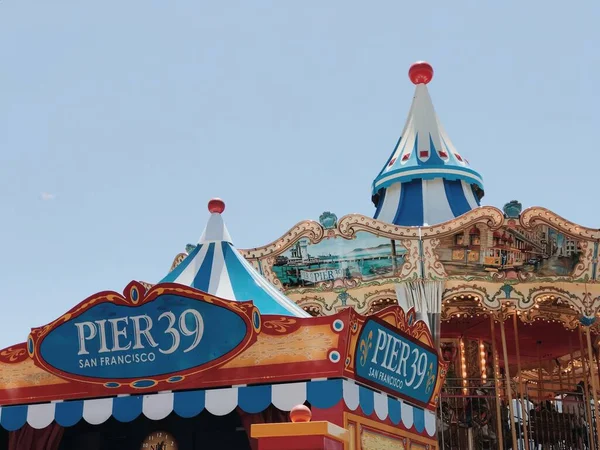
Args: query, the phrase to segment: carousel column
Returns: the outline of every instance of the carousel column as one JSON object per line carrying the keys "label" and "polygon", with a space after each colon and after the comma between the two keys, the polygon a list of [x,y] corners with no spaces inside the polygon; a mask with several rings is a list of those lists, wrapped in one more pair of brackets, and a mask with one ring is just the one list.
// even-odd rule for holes
{"label": "carousel column", "polygon": [[291,423],[252,424],[251,429],[251,437],[258,440],[258,450],[344,450],[350,441],[350,434],[348,430],[326,421],[311,422],[312,414],[310,409],[303,405],[297,405],[290,413]]}
{"label": "carousel column", "polygon": [[580,347],[580,355],[582,366],[582,379],[584,386],[584,394],[585,410],[588,418],[587,423],[591,425],[588,428],[590,442],[591,448],[595,448],[594,432],[591,426],[593,417],[590,402],[590,396],[588,388],[588,382],[586,372],[588,371],[586,361],[584,354],[583,337],[582,328],[580,323],[578,327],[578,332]]}
{"label": "carousel column", "polygon": [[491,340],[493,357],[494,377],[496,400],[496,412],[497,432],[499,447],[499,449],[504,449],[503,434],[503,428],[501,406],[502,396],[501,398],[500,371],[497,355],[495,335],[495,318],[493,313],[490,313]]}
{"label": "carousel column", "polygon": [[505,333],[504,318],[501,311],[499,314],[501,338],[505,371],[507,397],[509,405],[510,423],[512,442],[512,449],[517,450],[517,437],[516,433],[514,409],[513,404],[512,389],[508,356],[507,346]]}
{"label": "carousel column", "polygon": [[596,413],[594,422],[596,429],[596,435],[599,440],[600,438],[600,427],[598,415],[598,407],[599,407],[597,391],[598,389],[598,383],[597,376],[593,372],[593,352],[592,347],[590,325],[586,326],[586,334],[588,350],[589,358],[589,362],[590,376],[592,384],[592,390],[594,402],[594,409]]}
{"label": "carousel column", "polygon": [[513,316],[513,325],[514,329],[516,350],[517,364],[517,372],[519,387],[520,400],[522,416],[522,423],[523,435],[525,442],[525,449],[529,450],[528,425],[528,419],[529,413],[525,401],[525,390],[523,385],[521,372],[520,349],[518,327],[517,313],[516,310]]}

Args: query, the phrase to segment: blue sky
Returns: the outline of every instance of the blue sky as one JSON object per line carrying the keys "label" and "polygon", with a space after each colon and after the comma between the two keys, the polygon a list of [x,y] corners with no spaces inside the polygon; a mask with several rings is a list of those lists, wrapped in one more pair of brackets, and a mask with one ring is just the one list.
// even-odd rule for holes
{"label": "blue sky", "polygon": [[429,60],[436,72],[429,89],[439,116],[457,148],[485,178],[485,203],[497,206],[516,198],[526,206],[542,205],[580,224],[599,228],[597,141],[600,60],[597,1],[577,2],[577,6],[539,1],[471,2],[232,1],[226,2],[104,1],[100,2],[1,0],[0,7],[0,267],[4,314],[0,343],[2,347],[24,340],[30,328],[45,324],[94,292],[107,289],[120,290],[132,279],[155,282],[166,273],[175,255],[199,237],[207,219],[206,202],[215,195],[226,200],[225,220],[238,247],[255,247],[271,242],[301,219],[317,219],[321,212],[374,214],[369,187],[388,157],[402,129],[415,87],[406,78],[409,65],[419,59]]}

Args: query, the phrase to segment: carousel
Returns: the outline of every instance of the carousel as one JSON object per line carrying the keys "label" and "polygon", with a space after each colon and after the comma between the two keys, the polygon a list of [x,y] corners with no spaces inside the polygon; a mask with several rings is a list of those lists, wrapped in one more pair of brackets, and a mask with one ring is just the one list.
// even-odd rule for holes
{"label": "carousel", "polygon": [[518,201],[509,201],[502,209],[480,205],[485,191],[482,177],[452,143],[434,109],[428,90],[434,69],[424,61],[411,66],[408,76],[417,88],[399,140],[372,184],[371,196],[375,209],[373,218],[352,214],[339,218],[332,212],[324,212],[318,221],[302,221],[270,245],[243,251],[244,256],[272,283],[313,316],[328,316],[349,307],[364,315],[376,314],[394,304],[415,308],[429,318],[435,343],[449,369],[438,407],[438,442],[445,449],[480,449],[597,448],[600,444],[595,408],[598,403],[598,316],[600,309],[598,258],[599,231],[574,224],[543,208],[533,207],[524,210]]}
{"label": "carousel", "polygon": [[316,220],[302,221],[268,245],[242,250],[235,248],[223,222],[225,203],[217,198],[209,202],[210,219],[198,243],[185,246],[164,278],[156,283],[133,281],[121,292],[105,291],[90,296],[48,324],[24,334],[25,342],[0,351],[0,450],[104,448],[167,450],[208,449],[428,449],[600,449],[600,432],[596,418],[599,395],[599,334],[600,288],[597,283],[599,231],[574,224],[541,207],[523,208],[518,201],[508,202],[502,209],[480,205],[484,194],[483,178],[454,146],[436,114],[428,89],[434,70],[425,61],[411,65],[408,76],[416,88],[405,126],[392,152],[372,184],[373,217],[352,214],[341,217],[327,210]]}

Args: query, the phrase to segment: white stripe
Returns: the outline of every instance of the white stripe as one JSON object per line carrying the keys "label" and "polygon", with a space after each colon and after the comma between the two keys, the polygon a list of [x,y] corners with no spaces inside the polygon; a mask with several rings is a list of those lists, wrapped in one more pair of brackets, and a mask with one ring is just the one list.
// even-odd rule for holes
{"label": "white stripe", "polygon": [[174,281],[175,282],[187,286],[191,286],[195,277],[199,270],[203,261],[204,261],[208,248],[209,244],[204,244],[200,250],[188,265],[182,272]]}
{"label": "white stripe", "polygon": [[160,420],[168,416],[173,411],[174,399],[174,394],[172,393],[155,394],[151,395],[144,395],[143,399],[142,410],[143,414],[148,418],[152,420]]}
{"label": "white stripe", "polygon": [[282,293],[269,283],[264,277],[260,275],[248,261],[235,249],[233,249],[235,255],[256,283],[265,291],[281,306],[289,312],[299,317],[310,317],[310,315],[290,299],[289,299]]}
{"label": "white stripe", "polygon": [[431,411],[425,410],[425,429],[428,435],[430,436],[434,436],[436,432],[436,417],[435,413]]}
{"label": "white stripe", "polygon": [[221,214],[216,213],[212,213],[209,219],[205,229],[198,242],[200,244],[212,242],[220,242],[222,241],[231,242],[231,238],[225,225]]}
{"label": "white stripe", "polygon": [[425,224],[438,224],[455,218],[455,217],[450,207],[444,185],[444,180],[440,178],[441,179],[429,180],[422,180],[423,188],[423,201],[424,215],[423,219]]}
{"label": "white stripe", "polygon": [[[414,153],[415,135],[415,130],[411,127],[413,118],[411,117],[407,124],[409,128],[406,131],[406,133],[402,135],[402,139],[404,142],[402,152],[397,156],[401,159],[395,161],[394,165],[388,169],[393,170],[397,167],[400,162],[400,167],[404,165],[408,164],[414,161],[418,158],[418,150],[416,155],[411,153]],[[404,161],[402,159],[406,154],[412,155]]]}
{"label": "white stripe", "polygon": [[441,137],[445,143],[447,148],[450,155],[452,155],[452,160],[449,161],[448,164],[455,165],[461,167],[465,167],[470,168],[470,164],[467,163],[465,158],[461,156],[461,161],[455,155],[459,154],[457,150],[442,124],[438,117],[437,121],[439,132]]}
{"label": "white stripe", "polygon": [[32,428],[37,429],[41,429],[46,427],[51,424],[54,419],[55,415],[55,403],[45,403],[43,404],[37,404],[28,406],[27,413],[27,422]]}
{"label": "white stripe", "polygon": [[[432,152],[430,142],[430,134],[435,146],[437,144],[436,137],[439,133],[437,130],[437,123],[436,116],[430,96],[425,84],[416,86],[414,102],[415,106],[413,110],[414,118],[414,128],[419,138],[417,153],[418,158],[422,161],[428,161]],[[427,157],[420,158],[420,151],[427,151]]]}
{"label": "white stripe", "polygon": [[380,420],[385,420],[388,415],[388,395],[378,392],[374,392],[374,409],[377,416]]}
{"label": "white stripe", "polygon": [[[414,127],[412,126],[413,120],[413,115],[412,113],[415,106],[415,101],[413,100],[409,111],[408,118],[405,124],[401,134],[401,146],[402,148],[399,152],[397,147],[395,150],[394,155],[397,159],[391,167],[387,167],[381,172],[385,172],[389,170],[394,168],[398,163],[398,162],[402,163],[400,156],[404,154],[404,150],[409,142],[414,146]],[[412,152],[412,147],[407,150]]]}
{"label": "white stripe", "polygon": [[397,183],[390,186],[385,192],[382,206],[377,220],[389,223],[393,223],[393,221],[398,210],[402,187],[401,183]]}
{"label": "white stripe", "polygon": [[413,407],[403,401],[401,401],[401,419],[404,425],[407,429],[409,429],[413,426],[414,420],[413,411]]}
{"label": "white stripe", "polygon": [[225,265],[223,250],[221,243],[215,243],[214,255],[208,290],[209,293],[228,300],[236,300]]}
{"label": "white stripe", "polygon": [[422,199],[423,219],[423,225],[426,226],[430,224],[429,218],[428,209],[429,205],[428,198],[428,185],[425,180],[420,180],[421,184]]}
{"label": "white stripe", "polygon": [[303,404],[306,400],[307,396],[307,387],[305,382],[298,382],[300,383],[278,384],[272,386],[272,404],[279,409],[283,411],[290,411],[295,406]]}
{"label": "white stripe", "polygon": [[388,181],[403,177],[412,176],[424,175],[431,174],[442,174],[439,176],[446,174],[455,175],[459,175],[467,177],[477,181],[481,184],[483,184],[483,181],[481,177],[465,171],[458,169],[441,168],[437,169],[432,168],[428,169],[418,169],[403,171],[399,173],[392,174],[386,177],[379,180],[375,184],[375,190],[376,192],[378,187]]}
{"label": "white stripe", "polygon": [[207,390],[205,394],[205,407],[207,411],[216,416],[223,416],[228,414],[236,408],[238,404],[238,389],[234,387],[227,388]]}
{"label": "white stripe", "polygon": [[466,199],[472,209],[474,209],[478,207],[477,201],[475,197],[472,189],[470,185],[463,181],[461,181],[462,188]]}
{"label": "white stripe", "polygon": [[344,401],[347,407],[351,410],[355,410],[358,408],[360,400],[359,399],[359,386],[355,383],[351,382],[347,380],[343,380],[343,395]]}
{"label": "white stripe", "polygon": [[113,398],[102,398],[100,399],[85,400],[83,407],[83,417],[86,422],[92,425],[98,425],[103,423],[111,417],[113,404]]}

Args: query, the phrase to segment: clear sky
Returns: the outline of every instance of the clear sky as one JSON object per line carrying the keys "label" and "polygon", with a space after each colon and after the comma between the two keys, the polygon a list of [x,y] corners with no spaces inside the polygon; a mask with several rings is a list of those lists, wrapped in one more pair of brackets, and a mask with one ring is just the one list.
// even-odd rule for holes
{"label": "clear sky", "polygon": [[580,224],[600,228],[597,142],[600,59],[599,3],[531,1],[412,2],[294,1],[54,1],[0,0],[0,296],[3,308],[0,347],[26,340],[29,328],[49,322],[92,293],[108,289],[119,291],[132,279],[156,282],[167,272],[175,255],[200,236],[207,218],[206,201],[217,195],[226,201],[225,219],[237,247],[255,247],[273,241],[301,219],[316,219],[326,209],[340,216],[354,212],[373,215],[369,186],[387,159],[403,127],[414,89],[406,74],[411,63],[422,58],[432,64],[436,73],[429,87],[438,114],[455,146],[485,178],[485,204],[500,206],[515,198],[527,206],[542,205]]}

